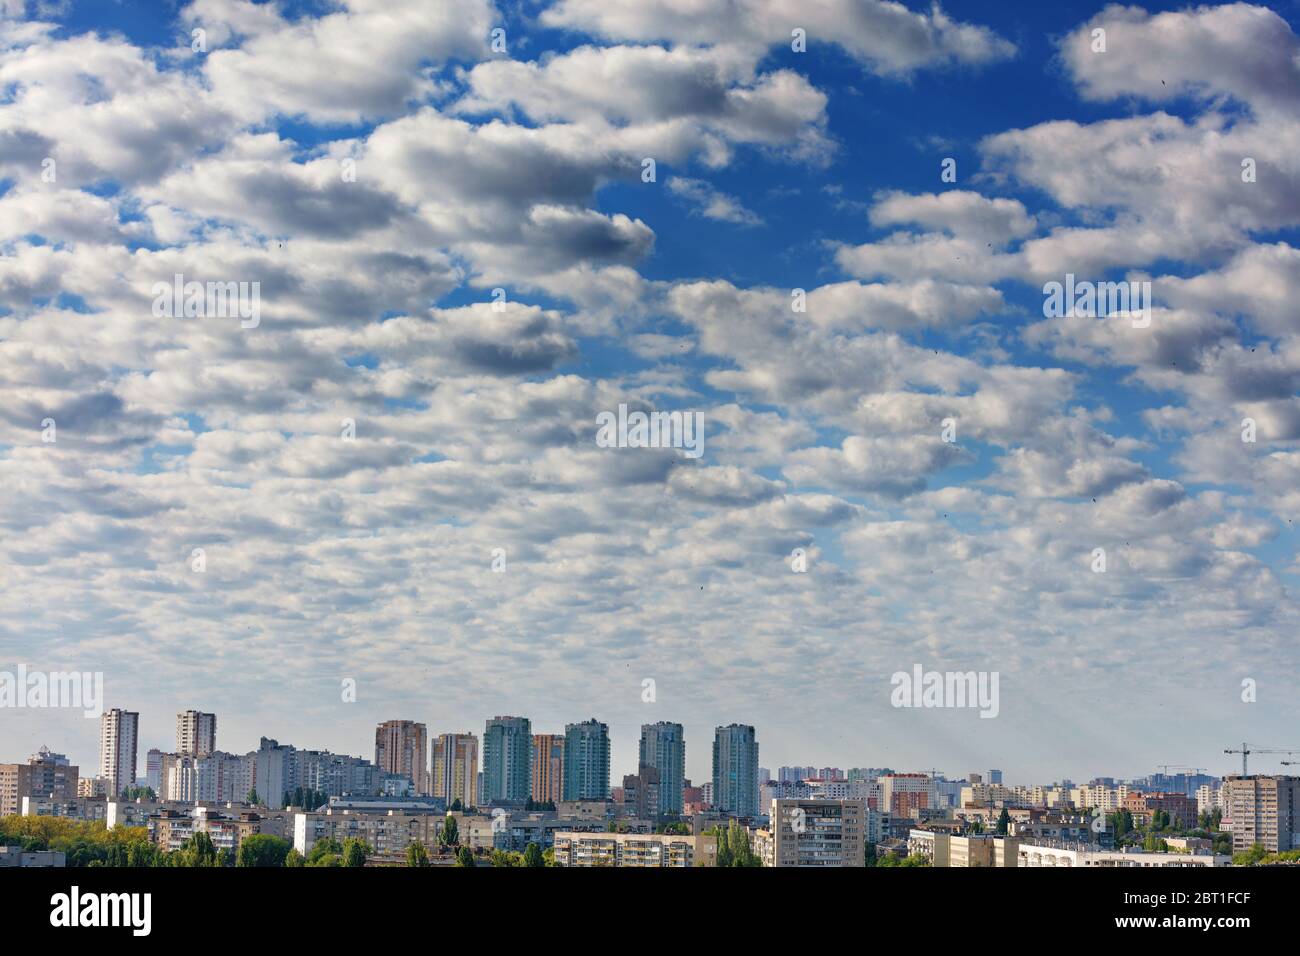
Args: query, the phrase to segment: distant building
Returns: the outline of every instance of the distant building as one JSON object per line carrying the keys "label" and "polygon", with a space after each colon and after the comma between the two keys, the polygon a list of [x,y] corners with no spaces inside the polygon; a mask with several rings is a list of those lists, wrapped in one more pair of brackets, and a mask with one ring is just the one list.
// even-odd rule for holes
{"label": "distant building", "polygon": [[614,799],[624,806],[626,812],[637,818],[648,819],[655,819],[660,816],[661,794],[661,781],[659,772],[656,768],[642,765],[637,775],[624,775],[623,786],[617,789],[622,793]]}
{"label": "distant building", "polygon": [[531,721],[526,717],[498,716],[487,720],[483,741],[483,755],[482,786],[480,790],[480,802],[488,805],[496,803],[526,803],[531,793]]}
{"label": "distant building", "polygon": [[563,799],[565,736],[556,734],[536,734],[532,739],[531,796],[536,801],[557,803]]}
{"label": "distant building", "polygon": [[890,773],[877,778],[880,788],[880,809],[896,817],[906,817],[913,814],[914,810],[931,807],[932,781],[928,775],[921,773]]}
{"label": "distant building", "polygon": [[659,815],[681,815],[683,808],[683,795],[685,760],[684,730],[680,723],[659,722],[642,725],[639,749],[639,767],[651,767],[658,771],[658,790],[659,804],[655,812]]}
{"label": "distant building", "polygon": [[59,801],[76,798],[79,778],[79,767],[69,764],[66,756],[51,752],[47,747],[43,747],[24,764],[0,764],[0,816],[20,814],[24,797],[44,798]]}
{"label": "distant building", "polygon": [[406,720],[391,720],[378,725],[375,736],[375,765],[384,773],[403,775],[411,781],[415,794],[426,795],[430,793],[427,767],[428,763],[427,729],[424,724]]}
{"label": "distant building", "polygon": [[715,810],[738,817],[755,817],[759,814],[758,791],[758,764],[759,750],[754,726],[732,724],[716,727],[713,748],[712,804]]}
{"label": "distant building", "polygon": [[125,788],[134,786],[136,781],[138,728],[139,714],[115,708],[102,713],[100,721],[100,776],[104,778],[106,791],[109,796],[116,796]]}
{"label": "distant building", "polygon": [[443,733],[434,740],[432,750],[432,795],[442,799],[449,808],[458,800],[464,808],[476,807],[478,799],[477,787],[478,773],[478,739],[471,733]]}
{"label": "distant building", "polygon": [[1181,793],[1152,792],[1140,793],[1135,792],[1129,794],[1122,807],[1129,811],[1138,825],[1146,825],[1157,811],[1165,811],[1178,828],[1191,828],[1196,825],[1198,816],[1196,799]]}
{"label": "distant building", "polygon": [[926,857],[932,867],[947,868],[1014,868],[1020,865],[1019,838],[986,833],[982,834],[965,834],[927,828],[910,830],[908,841],[908,852]]}
{"label": "distant building", "polygon": [[40,851],[25,851],[17,846],[0,846],[0,869],[13,867],[32,868],[61,868],[66,866],[66,854],[61,851],[44,850]]}
{"label": "distant building", "polygon": [[565,800],[604,800],[610,796],[610,746],[607,725],[593,718],[584,722],[566,725],[565,734],[563,791]]}
{"label": "distant building", "polygon": [[176,754],[194,756],[205,756],[216,751],[216,715],[195,710],[187,710],[176,715]]}
{"label": "distant building", "polygon": [[152,748],[147,752],[146,767],[146,784],[157,796],[161,796],[163,791],[162,769],[163,753],[159,748]]}
{"label": "distant building", "polygon": [[1021,842],[1018,849],[1018,867],[1107,867],[1218,867],[1231,865],[1231,857],[1226,855],[1145,852],[1141,851],[1105,849],[1093,844],[1077,844],[1046,842]]}
{"label": "distant building", "polygon": [[110,794],[110,782],[107,778],[100,776],[94,777],[81,777],[77,784],[77,798],[98,798],[102,799],[116,794]]}

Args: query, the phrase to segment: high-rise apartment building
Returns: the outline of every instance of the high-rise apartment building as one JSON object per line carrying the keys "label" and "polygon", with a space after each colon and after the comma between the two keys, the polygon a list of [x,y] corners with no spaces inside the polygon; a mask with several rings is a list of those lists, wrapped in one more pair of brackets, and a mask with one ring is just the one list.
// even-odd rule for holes
{"label": "high-rise apartment building", "polygon": [[216,715],[195,710],[188,710],[176,715],[176,753],[180,755],[199,756],[206,756],[215,752]]}
{"label": "high-rise apartment building", "polygon": [[51,752],[48,748],[42,747],[38,753],[30,757],[26,764],[0,764],[0,816],[15,815],[22,812],[22,801],[24,797],[36,797],[61,801],[73,799],[77,796],[79,768],[70,764],[64,755]]}
{"label": "high-rise apartment building", "polygon": [[769,828],[759,831],[756,848],[765,865],[775,867],[860,867],[865,865],[866,820],[867,810],[865,800],[776,799],[771,802]]}
{"label": "high-rise apartment building", "polygon": [[444,800],[449,809],[458,799],[463,808],[477,807],[478,751],[478,740],[472,733],[445,733],[438,736],[432,744],[432,795]]}
{"label": "high-rise apartment building", "polygon": [[1224,817],[1230,820],[1234,853],[1249,850],[1255,844],[1261,844],[1267,851],[1276,853],[1300,848],[1300,776],[1228,776],[1224,783]]}
{"label": "high-rise apartment building", "polygon": [[531,748],[532,744],[531,721],[526,717],[496,716],[486,722],[483,744],[483,764],[480,802],[484,804],[527,802],[531,792]]}
{"label": "high-rise apartment building", "polygon": [[749,725],[734,724],[716,727],[713,748],[712,804],[715,810],[741,817],[753,817],[758,815],[758,747],[755,728]]}
{"label": "high-rise apartment building", "polygon": [[157,748],[152,748],[147,752],[146,765],[146,786],[153,790],[157,797],[162,798],[164,784],[162,771],[165,754]]}
{"label": "high-rise apartment building", "polygon": [[116,797],[122,790],[135,785],[139,713],[115,708],[102,713],[100,723],[100,776],[106,779],[106,791],[110,797]]}
{"label": "high-rise apartment building", "polygon": [[[917,810],[932,806],[933,782],[929,775],[922,773],[892,773],[879,776],[880,794],[879,809],[894,816],[907,817]],[[991,785],[981,783],[963,789],[963,794],[966,790],[980,787],[987,787]]]}
{"label": "high-rise apartment building", "polygon": [[375,764],[382,773],[397,774],[409,778],[417,795],[429,794],[427,730],[424,724],[406,720],[391,720],[378,725],[375,736]]}
{"label": "high-rise apartment building", "polygon": [[604,800],[610,797],[610,746],[607,725],[593,718],[583,722],[566,725],[565,731],[563,798],[567,800]]}
{"label": "high-rise apartment building", "polygon": [[564,761],[564,751],[565,739],[564,735],[539,734],[532,737],[532,757],[531,790],[532,798],[537,801],[549,801],[557,803],[563,799]]}
{"label": "high-rise apartment building", "polygon": [[658,793],[659,803],[657,811],[658,815],[681,814],[683,805],[682,792],[684,783],[685,757],[684,730],[680,723],[659,722],[654,724],[642,725],[639,749],[639,768],[651,767],[658,771],[659,779]]}

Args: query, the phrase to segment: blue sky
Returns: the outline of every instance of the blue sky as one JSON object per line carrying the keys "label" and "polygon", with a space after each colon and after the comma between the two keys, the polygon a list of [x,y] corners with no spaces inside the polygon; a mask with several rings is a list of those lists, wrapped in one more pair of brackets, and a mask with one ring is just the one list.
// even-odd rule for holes
{"label": "blue sky", "polygon": [[[757,725],[764,764],[937,767],[955,775],[999,765],[1013,781],[1136,775],[1168,761],[1231,769],[1217,752],[1240,738],[1279,747],[1295,724],[1297,516],[1300,511],[1300,347],[1292,295],[1300,290],[1300,52],[1294,7],[949,3],[933,9],[870,0],[466,3],[46,3],[0,0],[0,473],[16,494],[0,507],[0,665],[103,670],[110,704],[142,711],[142,746],[168,746],[177,709],[216,710],[221,747],[250,750],[260,737],[368,755],[373,724],[395,716],[477,733],[492,714],[524,713],[542,733],[594,715],[612,725],[615,774],[634,771],[637,726],[666,718],[686,723],[689,775],[705,777],[712,726],[739,720]],[[892,708],[888,677],[914,665],[1001,673],[1001,714]],[[594,416],[619,404],[702,413],[708,437],[699,462],[672,448],[597,448]],[[181,271],[188,279],[260,283],[261,324],[153,315],[149,290]],[[1156,308],[1146,328],[1119,317],[1045,318],[1043,283],[1149,280]],[[90,765],[96,737],[78,717],[16,712],[9,760],[46,743]],[[358,680],[358,702],[339,701],[341,678]]]}

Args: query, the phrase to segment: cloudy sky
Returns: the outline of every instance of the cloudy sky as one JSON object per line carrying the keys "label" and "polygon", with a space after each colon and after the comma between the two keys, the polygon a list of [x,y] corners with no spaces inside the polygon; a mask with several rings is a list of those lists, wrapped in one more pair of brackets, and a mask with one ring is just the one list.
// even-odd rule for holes
{"label": "cloudy sky", "polygon": [[[260,737],[373,757],[373,724],[388,717],[479,733],[491,714],[526,714],[541,733],[593,716],[611,724],[615,776],[634,771],[639,724],[667,718],[686,724],[689,776],[705,779],[715,724],[756,724],[763,763],[937,768],[953,775],[1000,766],[1010,782],[1144,774],[1163,762],[1232,770],[1234,742],[1300,747],[1300,559],[1300,11],[1293,1],[1201,7],[853,0],[372,0],[0,2],[0,668],[103,671],[107,704],[141,711],[141,751],[171,746],[177,709],[215,710],[222,749],[252,750]],[[999,673],[1000,713],[892,707],[890,675],[914,667]],[[703,414],[705,450],[597,447],[596,415],[619,406]],[[1125,315],[1044,318],[1044,282],[1149,280],[1155,305],[1146,328]],[[44,742],[93,767],[98,727],[72,711],[3,711],[0,760],[20,760]],[[153,286],[186,280],[259,283],[261,320],[155,315]]]}

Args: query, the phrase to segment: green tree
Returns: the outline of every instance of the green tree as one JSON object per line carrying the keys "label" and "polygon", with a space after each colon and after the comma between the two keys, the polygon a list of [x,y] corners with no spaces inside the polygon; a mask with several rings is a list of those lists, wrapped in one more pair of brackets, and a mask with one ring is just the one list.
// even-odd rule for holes
{"label": "green tree", "polygon": [[288,853],[283,864],[285,868],[300,868],[304,867],[305,863],[304,857],[295,849],[291,848]]}
{"label": "green tree", "polygon": [[752,867],[761,866],[761,860],[753,853],[750,842],[748,830],[733,819],[730,823],[728,838],[728,846],[731,857],[731,867]]}
{"label": "green tree", "polygon": [[1011,820],[1009,812],[1007,808],[1003,807],[996,824],[996,834],[1004,836],[1008,834]]}
{"label": "green tree", "polygon": [[462,801],[458,798],[453,800],[450,810],[454,812],[462,812],[464,808],[463,809]]}
{"label": "green tree", "polygon": [[269,834],[254,834],[243,839],[240,844],[237,856],[237,867],[283,867],[287,856],[293,845],[289,841]]}
{"label": "green tree", "polygon": [[527,867],[545,867],[545,860],[539,845],[534,842],[529,842],[524,853],[524,865]]}
{"label": "green tree", "polygon": [[249,791],[246,797],[246,802],[251,805],[258,806],[262,803],[255,787]]}
{"label": "green tree", "polygon": [[340,866],[343,848],[340,843],[332,838],[327,837],[317,841],[313,846],[306,857],[306,866],[321,867]]}
{"label": "green tree", "polygon": [[1234,866],[1251,866],[1259,864],[1268,854],[1264,846],[1260,843],[1256,843],[1248,850],[1242,851],[1234,855],[1232,861]]}
{"label": "green tree", "polygon": [[369,852],[369,848],[366,843],[358,838],[349,838],[344,841],[343,847],[342,862],[343,867],[354,868],[364,867]]}
{"label": "green tree", "polygon": [[473,867],[476,865],[473,853],[468,847],[461,847],[457,854],[456,867]]}
{"label": "green tree", "polygon": [[440,841],[443,845],[450,846],[456,846],[459,842],[458,825],[455,817],[450,814],[448,814],[444,822],[440,836]]}
{"label": "green tree", "polygon": [[420,868],[429,866],[429,857],[428,852],[423,843],[416,841],[408,845],[406,852],[406,862],[408,867]]}
{"label": "green tree", "polygon": [[871,842],[865,843],[864,864],[867,867],[875,867],[877,864],[877,856],[876,845]]}
{"label": "green tree", "polygon": [[728,833],[725,828],[719,827],[716,832],[717,848],[715,865],[718,867],[731,867],[733,864],[733,858],[728,839]]}
{"label": "green tree", "polygon": [[177,852],[176,865],[189,868],[203,868],[220,866],[219,855],[207,832],[198,832],[191,835]]}

